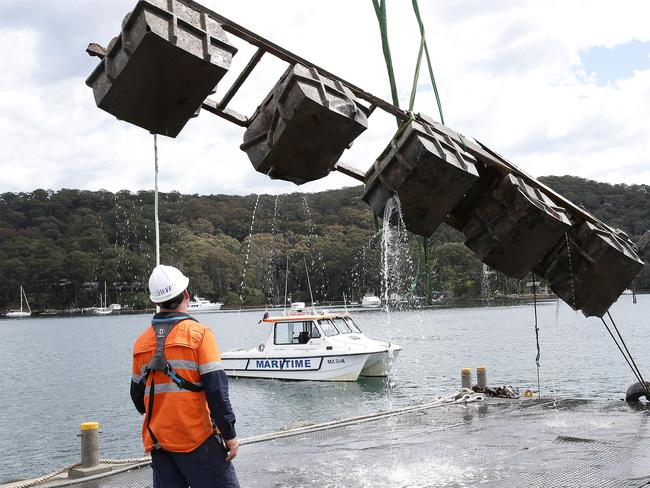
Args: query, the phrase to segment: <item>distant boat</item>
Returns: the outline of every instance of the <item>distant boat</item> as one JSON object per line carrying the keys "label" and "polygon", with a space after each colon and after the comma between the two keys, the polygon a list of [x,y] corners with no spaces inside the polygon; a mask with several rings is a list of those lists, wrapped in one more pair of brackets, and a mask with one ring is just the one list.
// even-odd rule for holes
{"label": "distant boat", "polygon": [[116,309],[119,309],[114,306],[118,304],[111,304],[110,308],[107,305],[107,287],[105,281],[104,286],[104,292],[103,296],[100,292],[100,307],[96,307],[92,309],[93,314],[98,315],[107,315],[112,313]]}
{"label": "distant boat", "polygon": [[381,307],[381,300],[379,297],[372,295],[367,295],[363,297],[361,305],[366,308],[377,308]]}
{"label": "distant boat", "polygon": [[222,307],[223,303],[219,302],[211,302],[207,299],[198,296],[194,296],[193,300],[189,302],[188,307],[188,313],[196,313],[211,312],[218,311]]}
{"label": "distant boat", "polygon": [[[21,284],[20,289],[20,310],[13,310],[6,313],[5,316],[8,318],[22,318],[31,316],[31,309],[24,290]],[[25,311],[23,305],[23,299],[27,307],[28,311]]]}
{"label": "distant boat", "polygon": [[633,295],[634,293],[632,289],[625,289],[622,293],[622,295]]}

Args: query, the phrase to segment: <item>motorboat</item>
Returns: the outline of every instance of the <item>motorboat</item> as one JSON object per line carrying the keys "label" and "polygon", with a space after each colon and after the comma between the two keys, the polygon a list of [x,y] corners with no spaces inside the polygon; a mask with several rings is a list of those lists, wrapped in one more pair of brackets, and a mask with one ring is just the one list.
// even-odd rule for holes
{"label": "motorboat", "polygon": [[267,341],[254,348],[221,353],[224,372],[233,377],[271,378],[293,380],[340,381],[355,381],[360,377],[381,377],[388,376],[402,347],[396,344],[372,339],[363,333],[348,313],[306,312],[298,308],[291,311],[286,315],[272,317],[266,314],[260,323],[270,326],[270,331]]}
{"label": "motorboat", "polygon": [[[30,317],[32,312],[25,292],[21,284],[20,289],[20,310],[12,310],[6,313],[4,317],[11,318],[23,318]],[[24,309],[23,303],[26,303],[27,310]]]}
{"label": "motorboat", "polygon": [[205,312],[212,312],[220,310],[223,304],[224,303],[218,302],[212,302],[207,299],[198,296],[194,296],[193,300],[189,301],[188,308],[188,313],[193,314]]}
{"label": "motorboat", "polygon": [[379,297],[372,295],[368,295],[364,296],[361,303],[362,307],[367,308],[377,308],[381,307],[381,300]]}

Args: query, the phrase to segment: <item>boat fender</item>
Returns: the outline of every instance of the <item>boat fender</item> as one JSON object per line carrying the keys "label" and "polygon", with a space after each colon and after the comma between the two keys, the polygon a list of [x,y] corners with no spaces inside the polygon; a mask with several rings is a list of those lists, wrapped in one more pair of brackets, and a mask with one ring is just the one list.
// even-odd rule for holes
{"label": "boat fender", "polygon": [[264,351],[265,347],[264,343],[260,343],[258,346],[258,350],[261,352]]}
{"label": "boat fender", "polygon": [[[638,382],[631,385],[627,390],[625,400],[628,402],[638,402],[642,396],[646,396],[646,400],[650,401],[650,398],[641,382]],[[646,382],[645,385],[650,388],[650,382]]]}

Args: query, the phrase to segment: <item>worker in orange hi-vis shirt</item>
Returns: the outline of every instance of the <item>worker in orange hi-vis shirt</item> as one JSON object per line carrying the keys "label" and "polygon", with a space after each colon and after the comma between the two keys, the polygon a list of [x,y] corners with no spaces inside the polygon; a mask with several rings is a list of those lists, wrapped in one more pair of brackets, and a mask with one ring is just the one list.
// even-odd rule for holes
{"label": "worker in orange hi-vis shirt", "polygon": [[235,418],[229,399],[227,377],[222,368],[219,350],[211,329],[199,323],[187,313],[189,298],[187,290],[189,279],[173,266],[158,265],[153,271],[149,280],[150,299],[160,307],[160,312],[154,315],[151,325],[135,342],[133,353],[133,375],[131,385],[131,397],[137,410],[146,416],[141,430],[145,451],[152,453],[153,488],[217,488],[240,488],[232,461],[236,457],[239,446],[234,426]]}

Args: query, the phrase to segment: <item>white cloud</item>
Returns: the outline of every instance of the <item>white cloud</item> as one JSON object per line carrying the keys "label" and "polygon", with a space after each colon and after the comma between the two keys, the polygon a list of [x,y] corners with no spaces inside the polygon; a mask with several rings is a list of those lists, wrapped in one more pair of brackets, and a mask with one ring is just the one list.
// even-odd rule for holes
{"label": "white cloud", "polygon": [[[650,183],[648,158],[650,123],[644,108],[650,106],[650,71],[637,71],[628,79],[600,87],[581,67],[580,52],[594,46],[614,47],[634,40],[650,41],[645,19],[650,18],[650,3],[622,1],[613,9],[610,2],[556,1],[468,1],[454,2],[420,2],[448,126],[479,139],[534,175],[571,174],[608,182]],[[91,91],[83,82],[97,60],[81,56],[87,40],[105,44],[119,29],[119,22],[133,2],[107,0],[91,4],[63,1],[37,14],[28,2],[14,2],[0,29],[5,45],[17,46],[0,57],[0,165],[3,170],[0,191],[29,191],[35,188],[140,189],[153,187],[152,137],[147,132],[118,121],[95,107]],[[326,3],[205,0],[206,6],[383,98],[390,99],[376,20],[370,2],[335,0]],[[176,140],[160,138],[161,189],[193,193],[275,193],[298,190],[313,191],[357,183],[339,173],[301,187],[270,179],[255,172],[239,146],[244,130],[205,112],[190,122]],[[409,1],[388,2],[390,38],[402,104],[407,104],[418,45],[417,28]],[[367,130],[341,160],[366,170],[396,130],[394,120],[377,110]],[[249,116],[285,68],[268,54],[230,106]],[[423,66],[415,109],[437,117],[436,105]],[[238,43],[242,48],[234,61],[233,72],[245,65],[255,49]],[[68,34],[59,36],[63,26]]]}

